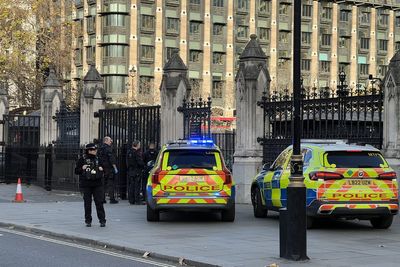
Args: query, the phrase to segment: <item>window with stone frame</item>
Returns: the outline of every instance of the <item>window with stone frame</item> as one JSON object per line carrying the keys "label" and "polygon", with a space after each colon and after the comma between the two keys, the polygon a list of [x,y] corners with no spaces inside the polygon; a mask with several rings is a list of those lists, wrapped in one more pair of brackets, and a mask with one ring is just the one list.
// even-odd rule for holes
{"label": "window with stone frame", "polygon": [[211,94],[212,98],[218,99],[222,98],[223,92],[223,90],[224,82],[220,80],[213,80],[212,85],[212,90]]}
{"label": "window with stone frame", "polygon": [[343,72],[347,74],[349,74],[349,64],[345,63],[339,63],[339,72]]}
{"label": "window with stone frame", "polygon": [[146,45],[141,45],[141,52],[140,54],[141,60],[148,61],[154,61],[154,46]]}
{"label": "window with stone frame", "polygon": [[383,51],[387,51],[388,49],[388,40],[379,39],[378,42],[378,50]]}
{"label": "window with stone frame", "polygon": [[179,48],[175,47],[166,47],[165,59],[166,61],[164,62],[167,62],[175,52],[179,51]]}
{"label": "window with stone frame", "polygon": [[310,71],[311,67],[311,59],[302,59],[301,62],[301,70],[304,71]]}
{"label": "window with stone frame", "polygon": [[271,10],[271,1],[269,0],[259,0],[259,3],[258,10],[260,14],[269,14]]}
{"label": "window with stone frame", "polygon": [[330,61],[320,61],[320,72],[325,73],[330,73],[331,68],[330,68],[331,66]]}
{"label": "window with stone frame", "polygon": [[328,20],[332,20],[332,8],[330,7],[325,7],[327,6],[323,7],[322,8],[321,14],[320,14],[322,19]]}
{"label": "window with stone frame", "polygon": [[367,64],[358,64],[359,75],[363,75],[364,76],[369,75],[369,65]]}
{"label": "window with stone frame", "polygon": [[368,12],[362,11],[364,12],[360,12],[359,18],[359,22],[362,24],[370,24],[370,13]]}
{"label": "window with stone frame", "polygon": [[139,81],[139,83],[138,94],[143,95],[152,95],[154,83],[154,77],[150,76],[140,76]]}
{"label": "window with stone frame", "polygon": [[199,34],[200,32],[201,23],[197,21],[190,21],[189,28],[189,33],[192,34]]}
{"label": "window with stone frame", "polygon": [[190,0],[190,4],[199,5],[201,4],[201,0]]}
{"label": "window with stone frame", "polygon": [[166,20],[166,32],[170,34],[179,34],[179,19],[177,18],[167,17]]}
{"label": "window with stone frame", "polygon": [[279,6],[279,14],[282,15],[289,15],[290,8],[289,10],[289,7],[291,6],[285,3],[280,3]]}
{"label": "window with stone frame", "polygon": [[213,34],[214,36],[218,36],[223,34],[224,24],[214,23],[213,26]]}
{"label": "window with stone frame", "polygon": [[200,61],[201,51],[199,50],[190,50],[189,53],[189,61],[192,62],[198,62]]}
{"label": "window with stone frame", "polygon": [[382,9],[379,9],[377,10],[378,14],[378,24],[381,26],[388,26],[389,20],[389,14],[386,13],[386,10]]}
{"label": "window with stone frame", "polygon": [[396,27],[400,27],[400,16],[397,16],[395,20],[395,25]]}
{"label": "window with stone frame", "polygon": [[189,82],[191,87],[190,97],[196,99],[200,97],[201,96],[201,92],[202,80],[200,79],[196,79],[192,78],[188,80],[190,81]]}
{"label": "window with stone frame", "polygon": [[224,7],[224,0],[213,0],[213,6],[216,7]]}
{"label": "window with stone frame", "polygon": [[141,15],[141,30],[148,31],[154,31],[155,29],[155,17],[150,15]]}
{"label": "window with stone frame", "polygon": [[305,45],[311,45],[311,41],[312,33],[310,32],[302,32],[302,44]]}
{"label": "window with stone frame", "polygon": [[378,77],[385,77],[386,74],[388,70],[388,66],[386,65],[379,65],[378,68]]}
{"label": "window with stone frame", "polygon": [[237,37],[242,39],[244,38],[248,38],[248,26],[241,25],[237,27]]}
{"label": "window with stone frame", "polygon": [[344,37],[339,37],[339,39],[338,44],[339,48],[348,48],[349,39]]}
{"label": "window with stone frame", "polygon": [[245,11],[247,12],[249,8],[249,0],[237,0],[237,10],[241,11]]}
{"label": "window with stone frame", "polygon": [[290,32],[286,31],[279,31],[279,42],[282,43],[289,43],[290,38],[291,38],[290,36]]}
{"label": "window with stone frame", "polygon": [[397,52],[398,51],[400,50],[400,42],[396,42],[395,44],[395,48]]}
{"label": "window with stone frame", "polygon": [[339,16],[339,20],[342,22],[348,22],[350,17],[351,12],[347,10],[341,10]]}
{"label": "window with stone frame", "polygon": [[321,45],[324,46],[331,46],[331,34],[322,34],[321,37]]}
{"label": "window with stone frame", "polygon": [[262,41],[269,41],[270,39],[270,30],[269,28],[259,27],[258,30],[258,36],[261,42]]}
{"label": "window with stone frame", "polygon": [[370,38],[362,38],[364,37],[360,38],[360,49],[367,50],[369,50],[370,44]]}
{"label": "window with stone frame", "polygon": [[218,65],[224,65],[224,53],[218,52],[213,52],[213,64]]}
{"label": "window with stone frame", "polygon": [[312,16],[312,14],[313,6],[309,4],[303,4],[302,9],[302,16],[304,17],[311,18]]}

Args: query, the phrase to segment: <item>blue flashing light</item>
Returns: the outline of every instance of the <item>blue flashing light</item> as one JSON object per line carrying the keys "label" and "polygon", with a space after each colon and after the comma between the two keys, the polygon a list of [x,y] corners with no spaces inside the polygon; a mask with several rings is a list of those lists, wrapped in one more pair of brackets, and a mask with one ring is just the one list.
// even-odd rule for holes
{"label": "blue flashing light", "polygon": [[214,141],[211,139],[191,139],[189,140],[191,144],[204,145],[210,145],[210,146],[214,145]]}

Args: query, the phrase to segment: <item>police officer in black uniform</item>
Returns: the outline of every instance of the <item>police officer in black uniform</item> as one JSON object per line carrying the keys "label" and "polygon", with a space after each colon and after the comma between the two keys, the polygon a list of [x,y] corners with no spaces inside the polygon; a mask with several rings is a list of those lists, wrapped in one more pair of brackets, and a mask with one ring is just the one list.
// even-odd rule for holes
{"label": "police officer in black uniform", "polygon": [[104,206],[103,205],[103,198],[104,196],[102,179],[103,177],[103,168],[102,163],[97,156],[97,148],[94,142],[86,145],[85,153],[77,162],[75,170],[75,174],[79,175],[79,181],[81,190],[83,193],[84,204],[85,214],[85,222],[87,227],[91,227],[92,219],[91,211],[92,205],[92,197],[94,198],[97,214],[100,223],[100,227],[105,227],[106,223]]}
{"label": "police officer in black uniform", "polygon": [[140,141],[134,141],[131,148],[128,150],[127,155],[126,162],[128,170],[129,191],[128,195],[129,203],[132,204],[137,204],[137,205],[141,204],[140,198],[141,184],[141,178],[144,166],[143,157],[140,148]]}
{"label": "police officer in black uniform", "polygon": [[119,173],[116,164],[116,159],[113,153],[111,145],[113,141],[109,136],[103,138],[103,143],[100,149],[99,157],[103,164],[104,172],[104,203],[106,203],[105,194],[107,191],[110,199],[110,204],[116,204],[119,202],[115,198],[115,176]]}
{"label": "police officer in black uniform", "polygon": [[151,142],[149,145],[148,149],[144,154],[144,165],[145,163],[144,172],[142,178],[142,195],[144,200],[145,200],[146,192],[146,188],[148,176],[152,168],[153,167],[148,164],[151,162],[155,162],[158,155],[158,151],[157,150],[154,142]]}

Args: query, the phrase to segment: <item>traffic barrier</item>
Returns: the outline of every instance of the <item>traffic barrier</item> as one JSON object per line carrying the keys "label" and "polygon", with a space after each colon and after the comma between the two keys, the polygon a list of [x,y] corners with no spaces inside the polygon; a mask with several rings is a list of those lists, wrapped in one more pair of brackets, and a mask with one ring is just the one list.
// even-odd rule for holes
{"label": "traffic barrier", "polygon": [[23,197],[21,182],[21,178],[18,178],[17,188],[15,198],[16,199],[12,202],[21,203],[25,202],[25,201]]}

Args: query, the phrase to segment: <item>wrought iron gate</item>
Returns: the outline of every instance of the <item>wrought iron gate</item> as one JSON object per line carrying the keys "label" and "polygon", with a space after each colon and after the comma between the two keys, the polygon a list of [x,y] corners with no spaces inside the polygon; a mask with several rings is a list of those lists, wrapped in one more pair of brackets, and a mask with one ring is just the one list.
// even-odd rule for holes
{"label": "wrought iron gate", "polygon": [[[375,88],[374,84],[369,88],[350,90],[345,82],[345,76],[342,72],[340,76],[340,82],[336,90],[331,92],[328,88],[317,91],[316,87],[309,90],[302,89],[301,113],[302,139],[341,139],[346,140],[351,143],[356,143],[369,144],[381,149],[383,137],[383,91],[381,87]],[[279,154],[282,150],[292,143],[293,95],[286,90],[282,92],[273,92],[269,96],[265,93],[258,105],[264,110],[264,136],[257,139],[263,146],[263,150],[264,162],[272,162]]]}
{"label": "wrought iron gate", "polygon": [[182,106],[178,107],[179,112],[183,113],[184,125],[184,139],[195,138],[211,138],[211,98],[209,97],[206,101],[201,98],[197,100],[192,98],[188,103],[186,99],[183,100]]}
{"label": "wrought iron gate", "polygon": [[126,197],[127,184],[126,179],[126,156],[127,150],[134,140],[138,140],[142,143],[142,148],[146,149],[150,142],[154,142],[158,148],[160,145],[160,106],[147,106],[143,107],[138,107],[100,110],[98,114],[95,115],[99,117],[99,143],[106,136],[110,136],[113,140],[113,148],[117,158],[117,164],[119,168],[119,178],[117,181],[117,188],[122,199]]}
{"label": "wrought iron gate", "polygon": [[37,163],[40,138],[39,140],[40,132],[40,115],[4,115],[1,121],[3,125],[3,139],[0,144],[1,144],[0,174],[1,178],[0,179],[6,182],[16,182],[18,178],[29,184],[37,181]]}

